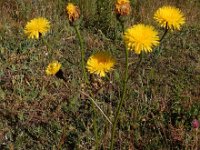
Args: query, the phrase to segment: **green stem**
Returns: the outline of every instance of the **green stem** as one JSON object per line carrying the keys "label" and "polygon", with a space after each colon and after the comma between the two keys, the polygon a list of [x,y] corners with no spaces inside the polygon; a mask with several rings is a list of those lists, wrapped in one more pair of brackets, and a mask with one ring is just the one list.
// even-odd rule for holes
{"label": "green stem", "polygon": [[122,96],[118,105],[115,115],[112,128],[111,133],[111,141],[110,150],[113,150],[114,138],[116,127],[118,120],[119,114],[124,100],[126,95],[127,84],[128,74],[128,50],[129,49],[125,48],[125,56],[126,62],[125,66],[126,64],[125,69],[125,76],[123,82],[123,87]]}
{"label": "green stem", "polygon": [[142,51],[139,56],[140,59],[139,60],[138,65],[137,63],[135,70],[134,68],[134,72],[138,69],[142,62],[144,57],[144,51]]}
{"label": "green stem", "polygon": [[[92,97],[81,91],[80,92],[91,100],[91,101],[98,109],[108,122],[112,125],[112,122],[110,120],[103,111],[98,105]],[[91,95],[93,96],[92,93]]]}
{"label": "green stem", "polygon": [[97,107],[107,120],[111,123],[109,119],[97,104],[93,98],[92,99],[93,95],[91,93],[92,97],[91,97],[83,92],[81,91],[80,91],[83,95],[87,96],[91,101],[92,102],[93,116],[93,123],[95,138],[95,149],[98,150],[99,138],[98,134],[97,121],[96,109],[95,106]]}
{"label": "green stem", "polygon": [[125,30],[124,24],[125,23],[121,20],[119,21],[122,28],[122,29],[123,35]]}
{"label": "green stem", "polygon": [[120,24],[121,25],[123,34],[124,34],[125,28],[124,23],[123,16],[122,16],[118,14],[117,13],[116,17]]}
{"label": "green stem", "polygon": [[81,63],[82,69],[83,77],[86,83],[88,83],[88,80],[85,68],[85,59],[84,61],[85,57],[85,51],[83,45],[83,41],[80,33],[79,28],[76,24],[74,27],[77,35],[80,43],[81,55]]}
{"label": "green stem", "polygon": [[160,42],[163,40],[167,33],[169,29],[168,28],[166,24],[165,30],[162,37],[161,36]]}
{"label": "green stem", "polygon": [[165,30],[160,40],[159,39],[160,45],[159,44],[158,48],[156,52],[156,55],[160,55],[161,51],[161,42],[162,42],[164,38],[167,34],[169,30],[167,23],[166,22]]}
{"label": "green stem", "polygon": [[[136,65],[136,66],[133,71],[130,71],[134,73],[135,73],[141,65],[144,57],[144,52],[142,51],[139,55],[139,60]],[[127,80],[129,80],[131,76],[129,76]]]}

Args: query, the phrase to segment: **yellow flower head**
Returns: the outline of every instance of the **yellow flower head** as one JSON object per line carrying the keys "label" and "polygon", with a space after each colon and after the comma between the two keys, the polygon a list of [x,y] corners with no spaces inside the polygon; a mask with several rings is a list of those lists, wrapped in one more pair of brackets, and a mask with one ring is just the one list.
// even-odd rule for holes
{"label": "yellow flower head", "polygon": [[154,17],[154,19],[158,22],[160,26],[169,29],[173,30],[174,29],[180,30],[181,24],[182,26],[185,22],[185,18],[182,12],[177,8],[170,6],[164,6],[160,8],[155,12]]}
{"label": "yellow flower head", "polygon": [[142,52],[140,51],[150,52],[152,51],[152,47],[155,46],[157,46],[159,44],[159,40],[158,33],[154,28],[153,26],[146,25],[142,24],[138,24],[126,29],[126,30],[124,34],[124,40],[126,45],[129,50],[134,50],[136,54],[140,54]]}
{"label": "yellow flower head", "polygon": [[96,74],[100,76],[100,77],[104,77],[107,71],[108,73],[111,70],[115,63],[115,59],[107,52],[98,52],[89,57],[89,59],[88,59],[86,67],[91,74]]}
{"label": "yellow flower head", "polygon": [[46,74],[49,75],[54,75],[60,70],[61,66],[61,64],[57,61],[53,61],[50,63],[49,64],[46,69]]}
{"label": "yellow flower head", "polygon": [[130,14],[131,10],[130,1],[128,0],[117,0],[115,4],[115,10],[118,15],[125,16]]}
{"label": "yellow flower head", "polygon": [[68,3],[66,7],[66,9],[69,21],[72,22],[73,22],[80,18],[80,11],[78,7],[71,3]]}
{"label": "yellow flower head", "polygon": [[24,31],[25,33],[28,37],[28,38],[37,39],[41,36],[43,36],[47,33],[45,32],[48,32],[50,28],[50,23],[46,18],[38,17],[39,18],[35,18],[28,22],[25,27]]}

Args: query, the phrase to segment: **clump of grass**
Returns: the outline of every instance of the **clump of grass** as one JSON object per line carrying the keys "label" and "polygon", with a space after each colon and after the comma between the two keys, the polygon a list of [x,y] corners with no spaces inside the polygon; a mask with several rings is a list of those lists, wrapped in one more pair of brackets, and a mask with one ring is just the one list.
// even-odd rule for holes
{"label": "clump of grass", "polygon": [[[75,32],[68,22],[65,12],[66,3],[62,1],[39,1],[38,3],[26,1],[9,1],[1,0],[0,5],[1,9],[0,28],[0,149],[101,149],[110,149],[111,124],[108,120],[113,119],[121,93],[121,75],[124,71],[125,61],[121,36],[122,29],[116,19],[113,10],[114,1],[71,1],[80,6],[83,16],[83,24],[80,28],[86,46],[85,53],[86,58],[95,51],[101,49],[108,50],[115,56],[118,63],[112,73],[108,73],[106,78],[100,79],[95,76],[91,75],[87,86],[82,84],[82,75],[79,63],[81,54]],[[132,6],[138,10],[133,9],[132,13],[125,26],[129,26],[134,22],[152,23],[153,12],[159,7],[165,4],[172,4],[178,6],[186,15],[187,23],[180,32],[175,31],[166,35],[161,47],[162,51],[161,55],[154,60],[153,54],[144,57],[140,65],[135,71],[136,64],[139,60],[138,56],[132,53],[129,57],[129,79],[127,83],[127,88],[116,127],[113,146],[118,149],[199,149],[199,130],[192,125],[193,120],[200,120],[199,112],[200,108],[199,93],[200,72],[199,61],[199,19],[197,11],[200,3],[194,0],[181,2],[167,1],[158,2],[153,0],[149,0],[142,3],[138,1],[132,2]],[[46,42],[42,40],[34,41],[28,40],[23,31],[26,22],[38,16],[47,17],[51,23],[51,29],[45,38]],[[45,70],[51,58],[58,60],[62,63],[62,70],[66,79],[66,82],[53,76],[46,76]],[[90,96],[108,118],[108,119],[90,102]],[[94,130],[97,134],[95,138]],[[86,96],[80,92],[84,92]]]}

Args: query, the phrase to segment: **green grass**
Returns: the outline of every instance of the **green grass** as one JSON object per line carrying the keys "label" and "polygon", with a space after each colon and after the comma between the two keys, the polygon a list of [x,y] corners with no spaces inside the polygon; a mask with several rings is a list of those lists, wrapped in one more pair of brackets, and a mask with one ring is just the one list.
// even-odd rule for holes
{"label": "green grass", "polygon": [[[89,98],[79,91],[83,91],[87,95],[93,94],[93,98],[106,115],[112,120],[121,94],[121,77],[124,71],[125,60],[123,50],[123,42],[121,38],[121,28],[115,17],[113,10],[113,1],[99,0],[97,5],[95,0],[77,1],[83,13],[83,18],[81,26],[81,33],[84,39],[86,59],[96,50],[108,50],[118,59],[114,70],[104,79],[98,79],[94,76],[90,76],[90,85],[83,84],[81,71],[79,42],[74,29],[68,23],[65,11],[66,2],[62,0],[57,1],[49,0],[34,1],[24,0],[0,0],[0,10],[1,15],[0,22],[0,149],[84,149],[109,149],[111,130],[111,125],[97,108],[93,106]],[[191,123],[194,118],[200,120],[200,39],[199,13],[200,3],[196,1],[177,1],[167,0],[160,2],[149,0],[147,1],[132,1],[133,11],[131,16],[126,24],[126,28],[136,22],[143,22],[153,24],[158,28],[152,18],[154,11],[164,4],[172,4],[181,8],[186,16],[187,22],[181,31],[169,32],[161,45],[161,55],[156,57],[153,53],[145,56],[139,68],[135,71],[136,64],[140,60],[134,53],[130,53],[129,80],[127,84],[128,89],[126,98],[120,114],[115,137],[114,149],[200,149],[199,141],[200,131],[192,128]],[[51,31],[41,40],[29,40],[23,33],[24,26],[29,20],[39,16],[45,17],[51,21]],[[45,71],[46,66],[54,59],[62,63],[62,69],[67,82],[55,77],[46,76]],[[94,124],[96,124],[96,136],[95,133]]]}

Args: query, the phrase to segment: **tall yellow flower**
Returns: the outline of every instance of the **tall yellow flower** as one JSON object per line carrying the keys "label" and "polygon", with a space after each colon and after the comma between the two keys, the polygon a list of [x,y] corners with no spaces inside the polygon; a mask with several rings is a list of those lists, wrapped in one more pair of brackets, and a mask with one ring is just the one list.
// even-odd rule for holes
{"label": "tall yellow flower", "polygon": [[169,29],[173,30],[174,29],[180,30],[181,24],[182,26],[185,22],[185,18],[183,14],[180,9],[177,8],[172,6],[164,6],[160,8],[155,12],[154,17],[154,19],[157,21],[160,26]]}
{"label": "tall yellow flower", "polygon": [[50,27],[50,23],[47,19],[42,17],[37,17],[39,18],[35,18],[28,22],[25,27],[24,31],[25,33],[28,37],[28,38],[37,39],[41,36],[43,36],[49,31]]}
{"label": "tall yellow flower", "polygon": [[126,45],[129,50],[134,50],[136,54],[140,54],[142,52],[140,51],[150,52],[152,51],[152,47],[155,46],[157,46],[159,44],[159,40],[158,33],[154,28],[153,26],[141,24],[137,24],[127,29],[126,30],[124,34],[124,40]]}
{"label": "tall yellow flower", "polygon": [[130,1],[128,0],[117,0],[115,4],[115,10],[118,15],[125,16],[130,14],[131,10]]}
{"label": "tall yellow flower", "polygon": [[98,52],[89,57],[88,62],[87,60],[87,65],[86,67],[91,74],[96,74],[100,76],[100,77],[104,77],[106,74],[106,72],[109,72],[113,67],[115,63],[115,59],[107,52]]}
{"label": "tall yellow flower", "polygon": [[80,12],[79,8],[72,3],[68,3],[66,7],[66,9],[69,21],[72,22],[73,22],[80,18]]}
{"label": "tall yellow flower", "polygon": [[58,74],[59,69],[60,71],[61,65],[58,61],[53,60],[55,61],[53,61],[50,63],[48,65],[46,69],[46,74],[49,75],[56,75],[57,72]]}

